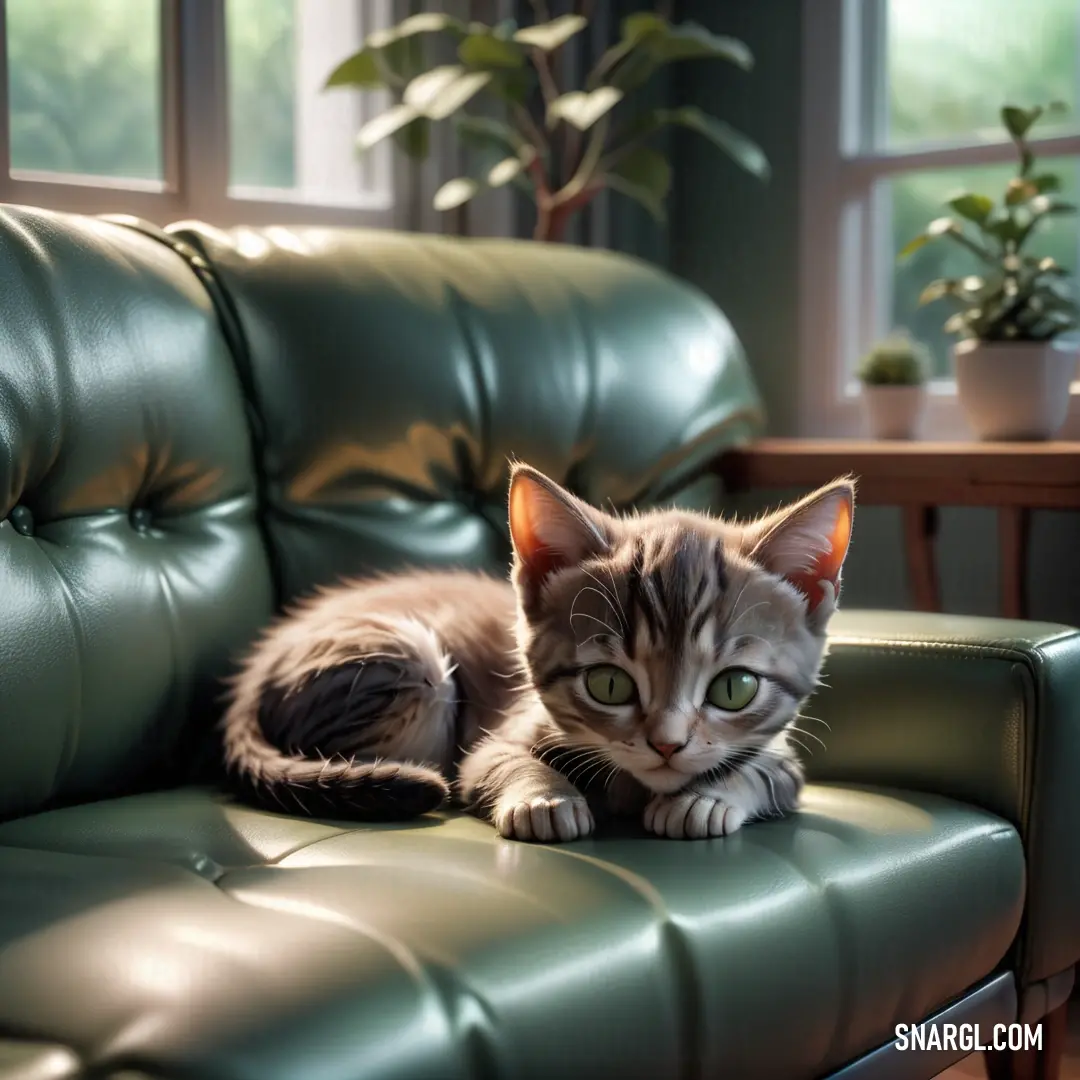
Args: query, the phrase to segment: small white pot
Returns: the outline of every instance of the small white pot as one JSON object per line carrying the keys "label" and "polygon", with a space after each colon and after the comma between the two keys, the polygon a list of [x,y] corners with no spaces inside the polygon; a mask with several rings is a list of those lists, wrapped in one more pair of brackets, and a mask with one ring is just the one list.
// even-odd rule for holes
{"label": "small white pot", "polygon": [[1000,343],[964,342],[954,348],[958,397],[973,432],[980,440],[1044,440],[1054,438],[1067,417],[1070,385],[1077,375],[1078,355],[1075,345],[1070,343],[1016,342]]}
{"label": "small white pot", "polygon": [[870,434],[873,438],[894,440],[917,438],[926,405],[926,389],[924,385],[873,385],[863,384],[862,397]]}

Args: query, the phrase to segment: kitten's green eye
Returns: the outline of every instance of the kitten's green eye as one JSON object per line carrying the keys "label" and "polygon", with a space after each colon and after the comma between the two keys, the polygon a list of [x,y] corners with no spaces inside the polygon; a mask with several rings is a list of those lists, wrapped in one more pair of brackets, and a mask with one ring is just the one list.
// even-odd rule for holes
{"label": "kitten's green eye", "polygon": [[599,665],[587,671],[585,682],[589,695],[599,703],[611,706],[618,706],[626,704],[633,700],[636,695],[636,686],[632,677],[620,668],[612,665]]}
{"label": "kitten's green eye", "polygon": [[706,696],[708,702],[717,708],[727,711],[739,711],[751,703],[758,693],[759,679],[748,671],[737,669],[729,669],[716,676],[708,688]]}

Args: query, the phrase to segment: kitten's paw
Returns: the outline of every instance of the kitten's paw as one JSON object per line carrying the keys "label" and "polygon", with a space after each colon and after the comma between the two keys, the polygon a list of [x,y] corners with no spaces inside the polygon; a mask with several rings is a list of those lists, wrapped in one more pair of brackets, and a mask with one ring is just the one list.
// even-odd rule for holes
{"label": "kitten's paw", "polygon": [[644,827],[655,835],[676,839],[696,839],[727,836],[742,826],[747,816],[744,811],[712,798],[692,793],[682,793],[673,795],[655,795],[644,810]]}
{"label": "kitten's paw", "polygon": [[588,836],[594,829],[593,816],[583,796],[549,795],[518,801],[509,800],[496,807],[494,821],[499,834],[504,838],[548,843],[570,841]]}

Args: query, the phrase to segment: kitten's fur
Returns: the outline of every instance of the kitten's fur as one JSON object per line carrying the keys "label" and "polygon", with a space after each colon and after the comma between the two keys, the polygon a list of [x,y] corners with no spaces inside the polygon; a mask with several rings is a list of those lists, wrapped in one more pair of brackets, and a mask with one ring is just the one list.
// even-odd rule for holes
{"label": "kitten's fur", "polygon": [[[411,573],[345,584],[320,592],[269,628],[237,676],[223,725],[227,763],[252,796],[265,804],[312,814],[373,819],[416,815],[434,809],[450,795],[492,822],[504,837],[547,842],[573,840],[594,830],[594,812],[641,813],[647,830],[672,838],[726,835],[752,819],[786,813],[796,806],[803,780],[788,734],[801,705],[817,684],[828,620],[836,605],[853,512],[853,484],[843,479],[772,515],[741,525],[672,509],[619,518],[594,510],[533,469],[517,464],[510,485],[510,526],[514,546],[513,585],[464,571]],[[752,673],[758,692],[744,707],[723,709],[706,700],[714,677],[731,671]],[[587,672],[598,665],[616,666],[633,679],[626,704],[604,704],[590,693]],[[732,706],[731,683],[718,681],[720,700]],[[608,671],[592,687],[612,698]]]}

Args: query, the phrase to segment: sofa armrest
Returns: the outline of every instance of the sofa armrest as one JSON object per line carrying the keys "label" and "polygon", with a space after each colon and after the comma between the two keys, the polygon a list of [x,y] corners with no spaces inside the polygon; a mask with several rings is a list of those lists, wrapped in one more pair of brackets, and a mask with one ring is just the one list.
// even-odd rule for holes
{"label": "sofa armrest", "polygon": [[811,739],[803,739],[815,753],[807,759],[812,780],[872,784],[930,791],[975,804],[1014,823],[1024,842],[1028,876],[1025,925],[1021,933],[1019,974],[1024,983],[1045,979],[1075,964],[1080,951],[1080,630],[1053,624],[910,613],[861,611],[838,613],[831,627],[824,688],[806,710],[829,726],[806,719],[799,725],[824,741],[826,750]]}

